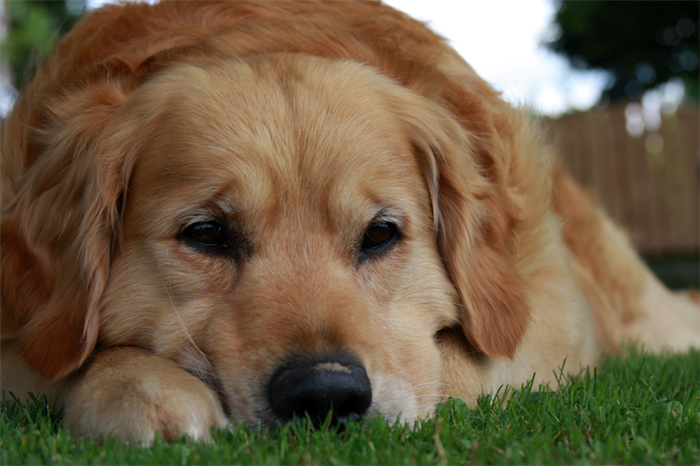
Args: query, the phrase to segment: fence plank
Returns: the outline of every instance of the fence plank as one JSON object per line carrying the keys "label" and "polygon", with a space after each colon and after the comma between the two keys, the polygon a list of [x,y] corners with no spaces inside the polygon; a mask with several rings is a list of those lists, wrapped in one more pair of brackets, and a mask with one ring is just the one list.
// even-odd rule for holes
{"label": "fence plank", "polygon": [[700,251],[700,113],[697,107],[683,108],[671,115],[664,115],[661,128],[657,133],[644,132],[641,136],[633,137],[626,131],[625,103],[610,105],[606,109],[568,115],[549,122],[556,148],[566,169],[581,183],[592,190],[611,217],[628,231],[634,244],[644,254],[661,254]]}

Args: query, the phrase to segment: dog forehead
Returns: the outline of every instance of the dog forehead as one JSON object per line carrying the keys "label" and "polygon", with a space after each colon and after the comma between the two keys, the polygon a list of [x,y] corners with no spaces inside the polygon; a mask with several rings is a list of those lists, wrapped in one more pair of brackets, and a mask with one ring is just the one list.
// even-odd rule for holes
{"label": "dog forehead", "polygon": [[150,104],[163,107],[147,150],[150,155],[138,164],[141,178],[158,177],[157,181],[147,179],[145,184],[167,190],[169,183],[177,191],[185,184],[197,184],[201,188],[197,193],[203,198],[229,190],[260,210],[268,197],[278,203],[283,196],[298,204],[300,197],[307,203],[315,198],[378,197],[378,190],[389,196],[401,196],[420,177],[408,135],[395,114],[397,104],[392,94],[397,86],[367,67],[352,62],[340,62],[303,56],[274,55],[249,59],[220,60],[203,66],[177,66],[151,82],[150,100],[157,96],[158,101]]}

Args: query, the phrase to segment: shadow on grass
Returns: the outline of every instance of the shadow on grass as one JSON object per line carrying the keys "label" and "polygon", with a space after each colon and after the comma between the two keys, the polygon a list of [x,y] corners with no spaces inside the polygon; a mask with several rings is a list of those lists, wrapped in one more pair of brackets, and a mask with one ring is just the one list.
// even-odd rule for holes
{"label": "shadow on grass", "polygon": [[677,255],[655,256],[648,256],[644,258],[645,262],[659,279],[670,288],[679,290],[692,288],[696,289],[700,289],[700,254],[675,254]]}

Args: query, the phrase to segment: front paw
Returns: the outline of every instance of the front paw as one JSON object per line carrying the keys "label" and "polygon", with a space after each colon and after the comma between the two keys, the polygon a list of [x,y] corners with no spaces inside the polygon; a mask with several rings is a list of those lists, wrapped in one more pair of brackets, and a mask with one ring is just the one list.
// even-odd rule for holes
{"label": "front paw", "polygon": [[172,441],[179,435],[186,435],[195,440],[211,441],[210,432],[211,427],[224,428],[227,421],[216,393],[203,382],[189,373],[172,361],[133,347],[118,347],[104,350],[96,354],[86,367],[76,375],[66,399],[64,422],[69,429],[81,435],[104,436],[115,436],[125,441],[145,445],[151,444],[156,433],[161,433],[167,441]]}

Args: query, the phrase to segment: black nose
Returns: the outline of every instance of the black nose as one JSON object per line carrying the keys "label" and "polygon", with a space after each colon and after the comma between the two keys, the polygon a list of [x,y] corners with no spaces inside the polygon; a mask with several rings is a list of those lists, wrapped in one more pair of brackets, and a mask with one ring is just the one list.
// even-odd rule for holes
{"label": "black nose", "polygon": [[361,364],[343,357],[307,358],[286,364],[276,371],[269,384],[269,398],[271,407],[277,418],[285,422],[308,415],[316,426],[324,421],[332,411],[332,423],[343,423],[349,420],[359,420],[367,412],[372,400],[372,394],[370,382],[366,372]]}

